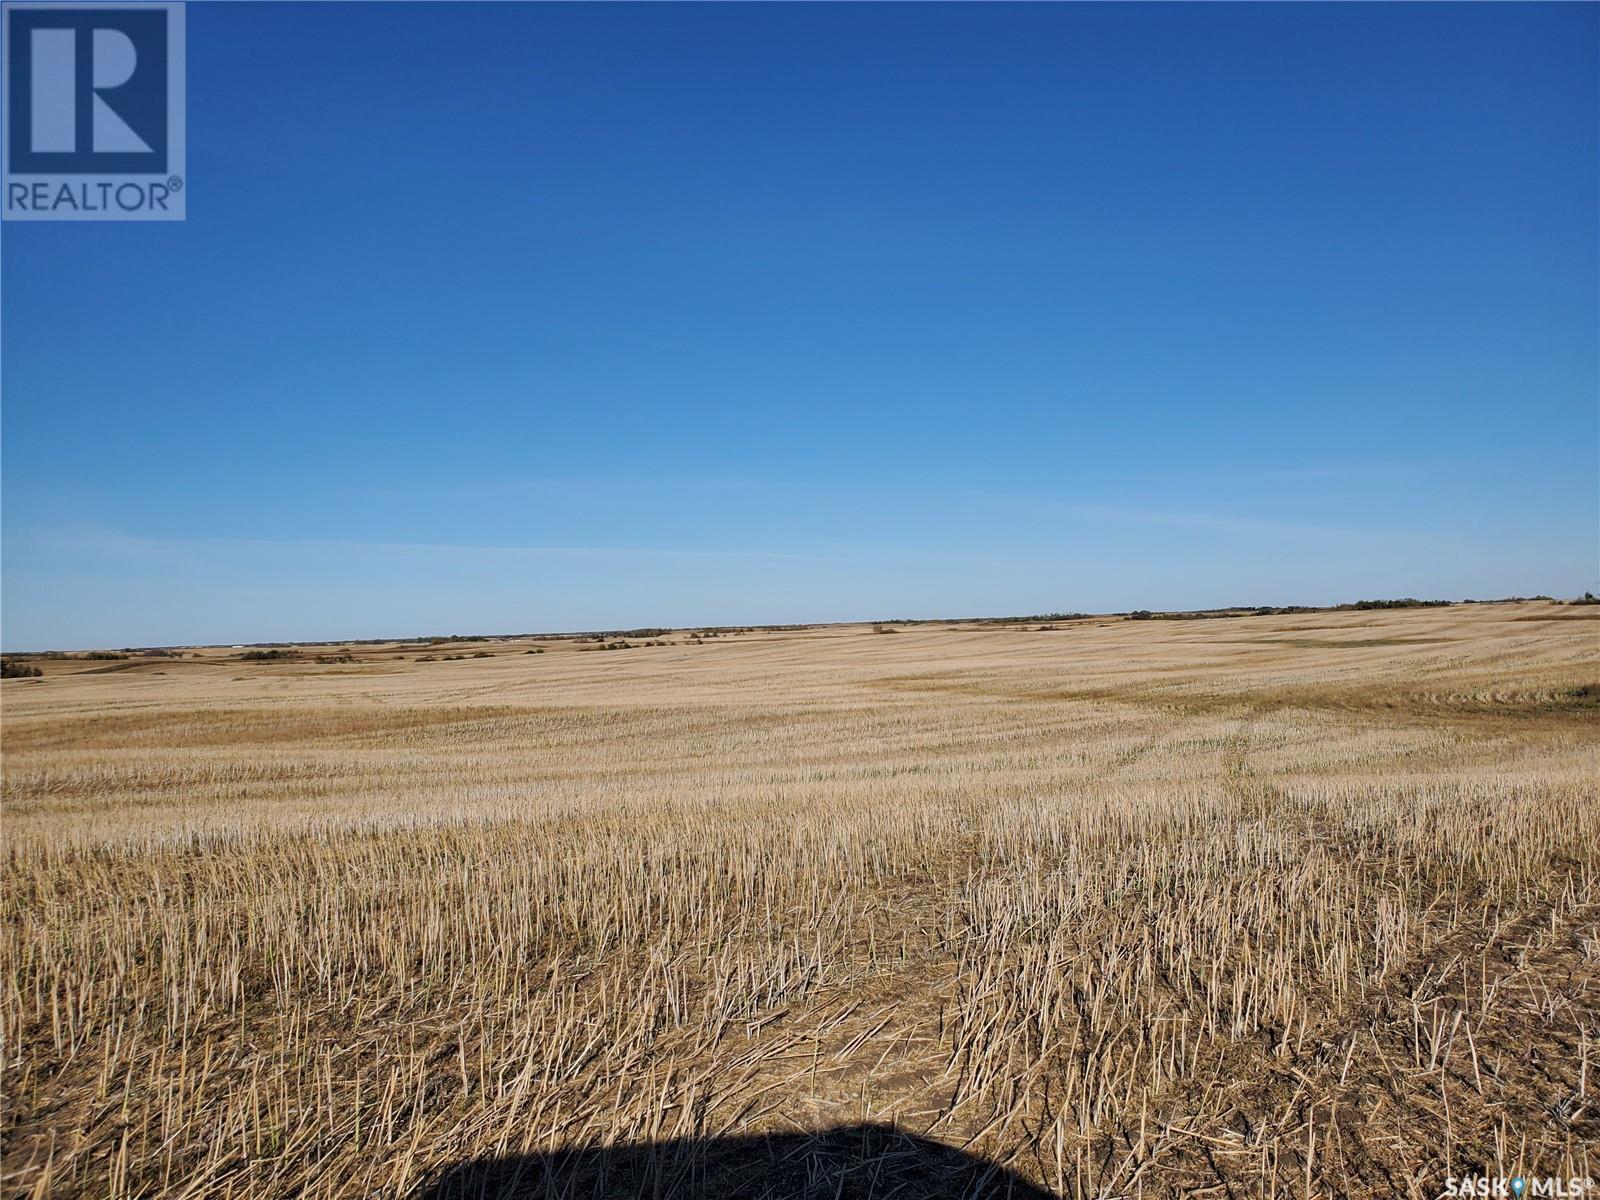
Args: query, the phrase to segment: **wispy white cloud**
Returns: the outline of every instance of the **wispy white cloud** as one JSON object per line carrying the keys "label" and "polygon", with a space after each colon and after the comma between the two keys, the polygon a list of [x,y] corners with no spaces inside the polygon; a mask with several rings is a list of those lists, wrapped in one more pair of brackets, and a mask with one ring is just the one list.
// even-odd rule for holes
{"label": "wispy white cloud", "polygon": [[109,526],[75,524],[49,528],[33,528],[9,531],[6,540],[14,548],[46,548],[67,553],[74,550],[158,563],[186,560],[196,555],[237,550],[318,551],[431,555],[490,558],[760,559],[794,561],[839,561],[839,556],[761,550],[684,547],[584,546],[542,545],[530,546],[336,539],[219,538],[178,538],[133,534]]}
{"label": "wispy white cloud", "polygon": [[1211,531],[1217,533],[1336,538],[1368,538],[1382,535],[1380,531],[1235,513],[1147,506],[1138,503],[1073,501],[1033,496],[987,494],[984,500],[1019,514],[1047,515],[1066,520],[1097,525],[1122,524]]}

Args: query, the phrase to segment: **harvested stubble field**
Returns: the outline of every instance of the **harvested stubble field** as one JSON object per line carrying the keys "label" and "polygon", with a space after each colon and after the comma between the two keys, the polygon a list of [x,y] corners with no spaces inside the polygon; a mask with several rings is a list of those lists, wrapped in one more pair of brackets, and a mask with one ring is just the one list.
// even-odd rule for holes
{"label": "harvested stubble field", "polygon": [[[1596,800],[1600,611],[1541,603],[1180,621],[1075,620],[1051,629],[931,625],[758,632],[594,654],[562,641],[451,646],[490,657],[417,663],[417,646],[350,647],[351,662],[240,662],[238,650],[100,666],[50,660],[43,679],[4,683],[4,1193],[32,1197],[339,1197],[506,1194],[510,1176],[472,1165],[574,1148],[672,1143],[671,1151],[522,1159],[526,1195],[951,1195],[1038,1186],[1061,1196],[1439,1196],[1451,1174],[1600,1176],[1600,806]],[[806,1134],[870,1124],[906,1130],[844,1140]],[[754,1183],[750,1147],[781,1160]]]}

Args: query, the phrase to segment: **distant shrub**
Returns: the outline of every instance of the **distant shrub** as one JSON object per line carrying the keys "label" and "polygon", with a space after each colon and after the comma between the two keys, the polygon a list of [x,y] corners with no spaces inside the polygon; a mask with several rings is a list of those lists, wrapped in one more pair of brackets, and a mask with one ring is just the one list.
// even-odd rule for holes
{"label": "distant shrub", "polygon": [[1154,614],[1149,610],[1134,610],[1128,614],[1128,619],[1133,620],[1148,620],[1153,618]]}
{"label": "distant shrub", "polygon": [[1359,611],[1451,606],[1452,602],[1447,600],[1422,600],[1409,598],[1381,600],[1363,600],[1341,607]]}
{"label": "distant shrub", "polygon": [[293,652],[281,649],[258,649],[245,652],[238,656],[241,661],[258,662],[292,659],[296,657]]}
{"label": "distant shrub", "polygon": [[316,656],[315,661],[321,664],[331,664],[352,663],[356,661],[353,655],[346,653],[347,654],[325,655],[320,655]]}
{"label": "distant shrub", "polygon": [[540,647],[527,649],[524,653],[529,655],[542,654],[545,652],[544,648]]}
{"label": "distant shrub", "polygon": [[[995,617],[956,618],[958,622],[964,624],[991,625],[1013,625],[1031,623],[1049,623],[1064,621],[1085,619],[1093,615],[1079,612],[1051,612],[1015,616]],[[920,623],[914,622],[898,621],[894,624]]]}
{"label": "distant shrub", "polygon": [[37,666],[29,663],[11,659],[0,660],[0,678],[33,678],[42,676],[42,670]]}
{"label": "distant shrub", "polygon": [[113,651],[89,651],[80,656],[83,660],[104,661],[118,661],[130,659],[130,654]]}

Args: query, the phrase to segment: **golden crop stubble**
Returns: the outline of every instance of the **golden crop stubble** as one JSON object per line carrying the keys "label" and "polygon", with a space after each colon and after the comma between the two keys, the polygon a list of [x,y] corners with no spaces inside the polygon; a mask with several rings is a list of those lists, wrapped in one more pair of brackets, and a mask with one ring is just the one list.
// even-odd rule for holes
{"label": "golden crop stubble", "polygon": [[848,627],[593,655],[557,653],[386,668],[275,666],[236,679],[200,663],[6,686],[4,981],[6,1190],[25,1195],[399,1195],[450,1163],[483,1155],[890,1119],[988,1155],[1065,1194],[1227,1187],[1373,1194],[1469,1161],[1553,1174],[1592,1174],[1597,952],[1595,749],[1581,690],[1597,668],[1586,622],[1528,622],[1534,605],[1479,609],[1071,626],[1049,631],[912,629],[890,639]]}

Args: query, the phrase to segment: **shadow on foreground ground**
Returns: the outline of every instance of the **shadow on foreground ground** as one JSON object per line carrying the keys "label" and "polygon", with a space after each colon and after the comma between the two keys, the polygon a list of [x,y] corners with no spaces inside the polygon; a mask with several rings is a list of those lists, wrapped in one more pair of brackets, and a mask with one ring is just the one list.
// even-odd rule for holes
{"label": "shadow on foreground ground", "polygon": [[1009,1197],[1013,1200],[1054,1200],[1050,1194],[996,1165],[950,1147],[883,1126],[859,1124],[806,1134],[683,1140],[592,1149],[583,1147],[537,1155],[467,1161],[448,1168],[413,1195],[413,1200],[537,1200],[713,1198],[760,1200],[972,1200]]}

